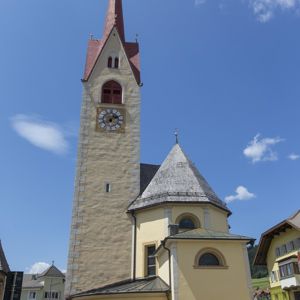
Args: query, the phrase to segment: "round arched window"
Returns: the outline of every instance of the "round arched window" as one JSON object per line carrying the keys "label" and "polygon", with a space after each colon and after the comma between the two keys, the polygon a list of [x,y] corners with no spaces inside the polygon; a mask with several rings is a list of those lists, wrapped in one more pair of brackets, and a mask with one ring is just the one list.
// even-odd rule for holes
{"label": "round arched window", "polygon": [[179,229],[194,229],[196,228],[195,224],[191,218],[185,217],[186,218],[182,218],[179,223]]}
{"label": "round arched window", "polygon": [[191,230],[202,227],[200,226],[200,222],[199,219],[196,215],[190,213],[186,213],[179,215],[176,219],[176,224],[178,224],[179,229],[183,231],[186,230]]}
{"label": "round arched window", "polygon": [[204,254],[200,256],[198,264],[200,266],[220,266],[221,264],[217,256],[211,253],[204,253]]}
{"label": "round arched window", "polygon": [[198,269],[205,268],[210,268],[214,269],[215,268],[222,269],[226,269],[228,268],[224,255],[218,250],[214,248],[205,248],[198,252],[198,253],[195,258],[194,264],[194,268]]}
{"label": "round arched window", "polygon": [[103,85],[102,92],[101,102],[103,103],[116,104],[122,104],[122,88],[120,84],[118,82],[114,81],[108,81]]}

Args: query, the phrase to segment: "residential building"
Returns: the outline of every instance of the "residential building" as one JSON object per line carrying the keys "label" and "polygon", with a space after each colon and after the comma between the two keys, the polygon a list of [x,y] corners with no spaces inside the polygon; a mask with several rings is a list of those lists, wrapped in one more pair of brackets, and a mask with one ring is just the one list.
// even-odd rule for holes
{"label": "residential building", "polygon": [[6,283],[7,276],[10,271],[10,269],[4,252],[1,241],[0,239],[0,300],[3,300],[5,291]]}
{"label": "residential building", "polygon": [[300,209],[299,211],[268,230],[262,234],[259,245],[257,254],[254,263],[257,265],[266,265],[268,269],[271,289],[272,300],[300,300]]}
{"label": "residential building", "polygon": [[0,300],[20,300],[21,295],[21,291],[23,276],[23,272],[17,272],[11,271],[6,258],[2,245],[1,240],[0,241]]}
{"label": "residential building", "polygon": [[102,40],[89,40],[87,59],[83,79],[83,96],[77,167],[66,283],[66,295],[71,298],[88,299],[147,299],[198,300],[202,299],[249,300],[253,297],[247,251],[247,244],[254,242],[251,238],[230,233],[227,219],[232,214],[225,203],[220,199],[184,152],[177,140],[164,162],[159,166],[140,163],[140,90],[142,83],[140,78],[139,47],[138,42],[127,42],[125,35],[122,0],[110,0]]}
{"label": "residential building", "polygon": [[40,274],[24,274],[22,289],[21,300],[63,300],[64,298],[65,279],[65,275],[57,268],[53,265],[46,270]]}

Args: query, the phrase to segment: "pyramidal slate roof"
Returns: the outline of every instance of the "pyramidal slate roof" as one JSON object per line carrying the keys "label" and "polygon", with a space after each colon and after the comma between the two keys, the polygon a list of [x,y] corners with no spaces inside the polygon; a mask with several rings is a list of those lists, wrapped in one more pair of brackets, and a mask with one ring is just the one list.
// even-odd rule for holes
{"label": "pyramidal slate roof", "polygon": [[1,240],[0,241],[0,271],[7,273],[10,272],[10,269],[6,258],[5,255],[2,245]]}
{"label": "pyramidal slate roof", "polygon": [[46,276],[51,277],[65,277],[65,276],[56,266],[52,265],[42,273],[38,275],[38,277],[42,277]]}
{"label": "pyramidal slate roof", "polygon": [[209,202],[227,211],[230,213],[225,203],[219,199],[215,192],[214,192],[205,179],[185,154],[178,143],[175,145],[146,188],[138,198],[129,205],[129,210],[135,210],[157,205],[168,202],[198,203]]}

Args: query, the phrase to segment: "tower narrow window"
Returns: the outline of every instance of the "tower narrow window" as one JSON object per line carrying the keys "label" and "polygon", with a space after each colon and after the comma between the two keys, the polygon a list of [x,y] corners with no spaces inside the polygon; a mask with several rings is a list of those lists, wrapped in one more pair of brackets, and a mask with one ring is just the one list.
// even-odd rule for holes
{"label": "tower narrow window", "polygon": [[114,81],[109,81],[103,85],[102,92],[101,102],[103,103],[116,104],[122,104],[122,88],[120,84]]}
{"label": "tower narrow window", "polygon": [[110,193],[111,191],[111,185],[108,183],[106,183],[105,187],[106,193]]}
{"label": "tower narrow window", "polygon": [[117,57],[116,56],[114,64],[114,68],[117,68],[115,69],[119,68],[119,58]]}
{"label": "tower narrow window", "polygon": [[145,256],[146,262],[146,276],[155,276],[156,274],[156,259],[154,254],[156,249],[155,245],[150,245],[145,247],[145,251],[146,257]]}
{"label": "tower narrow window", "polygon": [[110,68],[112,68],[112,64],[113,60],[112,57],[109,57],[108,59],[108,63],[107,67]]}

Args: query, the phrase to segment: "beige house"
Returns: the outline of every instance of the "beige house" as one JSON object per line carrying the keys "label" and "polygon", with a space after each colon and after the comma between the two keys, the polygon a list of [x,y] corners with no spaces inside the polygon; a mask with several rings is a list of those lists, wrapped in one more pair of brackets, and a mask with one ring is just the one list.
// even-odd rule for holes
{"label": "beige house", "polygon": [[225,203],[219,198],[183,151],[177,140],[164,162],[160,165],[140,164],[140,90],[141,86],[138,42],[126,42],[121,0],[110,0],[102,40],[89,40],[86,66],[83,78],[83,99],[81,113],[81,124],[70,241],[65,295],[71,298],[88,299],[131,299],[214,300],[218,299],[233,300],[248,300],[252,298],[250,273],[246,246],[253,241],[251,238],[230,233],[227,220],[231,213]]}
{"label": "beige house", "polygon": [[24,274],[22,287],[21,300],[64,300],[65,275],[58,269],[53,265],[46,270],[40,274]]}
{"label": "beige house", "polygon": [[268,267],[272,300],[300,300],[300,209],[299,211],[263,233],[261,237],[257,254],[254,263],[257,265],[264,265]]}

